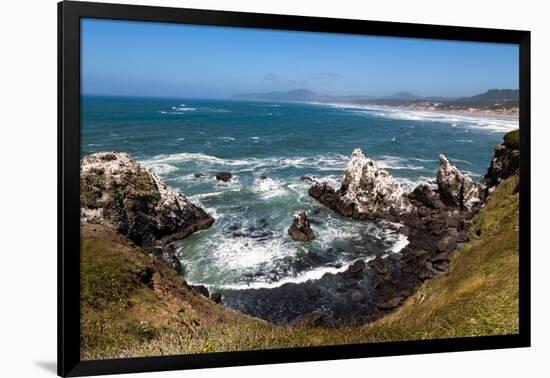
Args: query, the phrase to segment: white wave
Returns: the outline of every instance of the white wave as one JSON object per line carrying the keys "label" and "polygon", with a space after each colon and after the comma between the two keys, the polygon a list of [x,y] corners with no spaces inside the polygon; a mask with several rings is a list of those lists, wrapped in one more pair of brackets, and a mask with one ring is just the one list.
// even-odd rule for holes
{"label": "white wave", "polygon": [[235,141],[236,139],[232,137],[224,136],[225,137],[221,137],[217,138],[225,141]]}
{"label": "white wave", "polygon": [[401,177],[395,177],[398,182],[404,187],[406,191],[410,192],[415,189],[418,185],[422,184],[426,184],[430,185],[434,182],[435,178],[434,177],[420,176],[419,178],[413,179]]}
{"label": "white wave", "polygon": [[280,182],[272,179],[268,177],[264,179],[256,179],[254,183],[254,191],[260,193],[263,199],[267,199],[285,195],[287,192],[282,186]]}
{"label": "white wave", "polygon": [[439,111],[426,111],[371,105],[313,103],[316,105],[323,105],[342,109],[345,111],[351,111],[355,113],[387,118],[414,121],[419,121],[443,123],[449,124],[453,127],[462,126],[495,132],[504,132],[519,128],[519,121],[517,117],[491,115],[459,113]]}
{"label": "white wave", "polygon": [[397,170],[423,170],[426,169],[422,166],[413,165],[408,163],[408,159],[395,156],[389,156],[385,155],[375,160],[379,168]]}
{"label": "white wave", "polygon": [[154,163],[146,161],[142,163],[154,172],[160,175],[166,174],[177,171],[179,169],[176,166],[164,163]]}

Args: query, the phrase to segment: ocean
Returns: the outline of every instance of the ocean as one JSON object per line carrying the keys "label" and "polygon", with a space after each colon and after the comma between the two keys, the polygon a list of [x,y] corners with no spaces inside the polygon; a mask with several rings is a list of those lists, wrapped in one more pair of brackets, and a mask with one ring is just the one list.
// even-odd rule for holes
{"label": "ocean", "polygon": [[[342,105],[187,99],[135,98],[84,96],[81,101],[81,155],[110,150],[127,152],[140,162],[160,175],[169,185],[185,194],[192,202],[202,207],[216,219],[214,225],[177,243],[184,278],[191,284],[206,285],[212,291],[222,291],[225,305],[269,319],[274,308],[255,309],[269,290],[296,285],[341,271],[358,258],[368,259],[397,252],[408,243],[397,231],[397,225],[381,221],[360,221],[343,218],[308,197],[309,182],[300,179],[304,174],[328,181],[337,189],[350,155],[354,148],[360,148],[381,167],[385,168],[410,191],[421,182],[433,182],[439,165],[438,156],[442,152],[457,166],[477,179],[486,172],[495,145],[501,141],[504,133],[519,126],[517,120],[511,118],[423,112]],[[296,210],[306,210],[311,221],[316,240],[306,243],[293,241],[286,233]],[[234,178],[228,183],[215,180],[218,171],[230,171]],[[300,308],[283,315],[288,318],[310,309]]]}

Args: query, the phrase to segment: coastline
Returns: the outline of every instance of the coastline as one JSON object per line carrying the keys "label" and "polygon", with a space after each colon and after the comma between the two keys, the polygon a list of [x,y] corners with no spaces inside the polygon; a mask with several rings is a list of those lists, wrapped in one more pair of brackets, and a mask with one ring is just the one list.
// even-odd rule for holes
{"label": "coastline", "polygon": [[350,102],[305,102],[303,103],[314,105],[329,106],[339,108],[350,108],[364,110],[397,111],[404,111],[421,113],[426,112],[434,114],[451,115],[466,115],[476,117],[486,117],[495,118],[519,122],[519,112],[516,114],[505,113],[489,109],[471,108],[467,110],[438,109],[433,106],[425,106],[417,104],[406,106],[395,106],[379,104],[362,104]]}

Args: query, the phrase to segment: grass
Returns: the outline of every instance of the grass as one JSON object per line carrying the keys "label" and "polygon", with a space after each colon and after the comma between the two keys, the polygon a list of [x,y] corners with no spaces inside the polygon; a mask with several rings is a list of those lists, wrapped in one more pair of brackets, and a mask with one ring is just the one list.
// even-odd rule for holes
{"label": "grass", "polygon": [[519,194],[514,193],[518,177],[513,177],[500,184],[492,194],[488,203],[473,220],[469,242],[452,257],[449,273],[425,282],[421,288],[393,313],[373,323],[332,329],[300,326],[277,326],[227,309],[189,291],[184,282],[174,272],[151,259],[126,240],[108,229],[99,228],[92,232],[88,226],[83,226],[81,255],[82,339],[81,357],[85,359],[181,354],[358,343],[445,338],[518,333],[518,228]]}
{"label": "grass", "polygon": [[506,143],[512,147],[512,148],[517,149],[519,148],[520,141],[519,140],[520,136],[519,129],[516,129],[505,134],[503,138]]}

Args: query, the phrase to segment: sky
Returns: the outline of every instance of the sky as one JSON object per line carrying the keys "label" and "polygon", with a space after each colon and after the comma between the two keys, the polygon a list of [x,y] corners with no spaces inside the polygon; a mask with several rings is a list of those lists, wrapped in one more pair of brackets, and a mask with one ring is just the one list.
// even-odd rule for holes
{"label": "sky", "polygon": [[192,98],[227,98],[235,94],[290,90],[304,87],[319,94],[384,96],[404,91],[423,96],[439,96],[458,97],[478,94],[492,88],[517,89],[519,85],[519,49],[517,45],[368,36],[190,25],[144,22],[83,19],[81,23],[81,70],[82,94]]}

